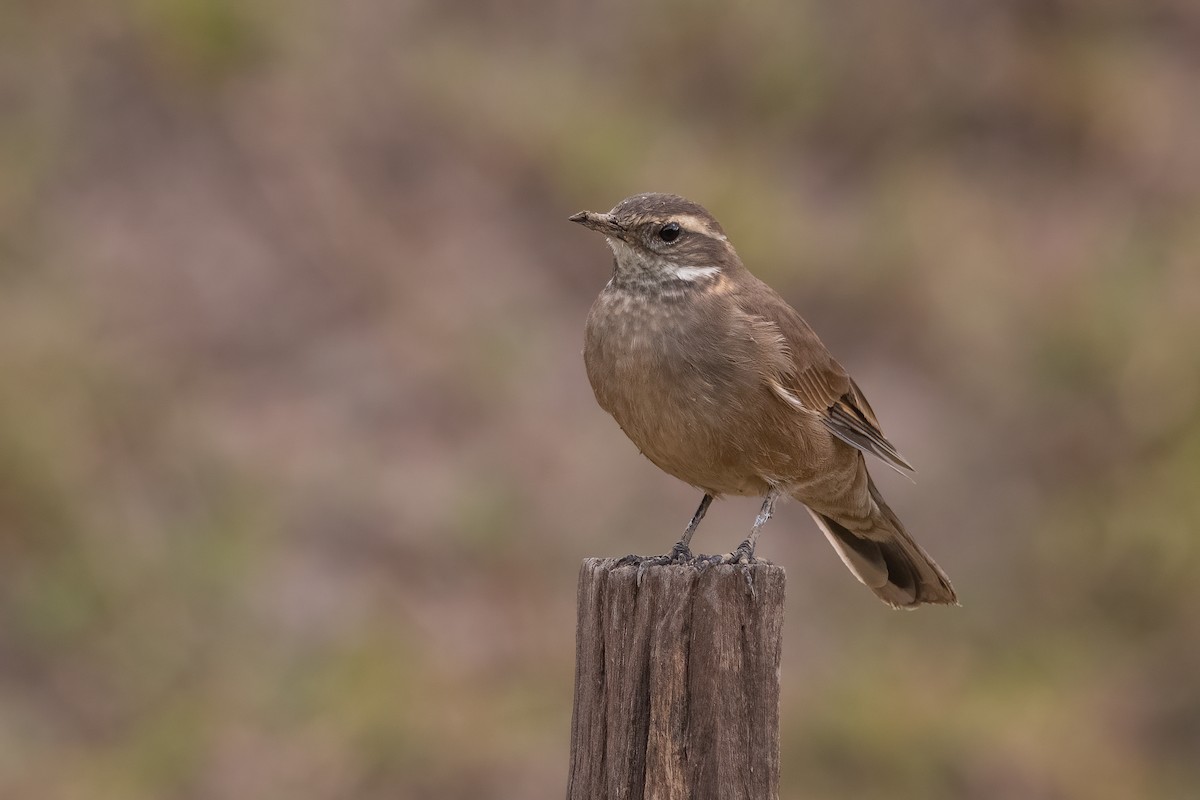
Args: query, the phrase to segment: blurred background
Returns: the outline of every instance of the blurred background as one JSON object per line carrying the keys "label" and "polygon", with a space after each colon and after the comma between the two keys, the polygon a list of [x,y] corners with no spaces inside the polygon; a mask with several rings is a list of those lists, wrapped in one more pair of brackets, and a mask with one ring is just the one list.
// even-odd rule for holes
{"label": "blurred background", "polygon": [[[749,266],[799,308],[868,393],[891,438],[920,470],[916,485],[875,467],[887,498],[956,582],[963,608],[892,613],[849,575],[798,504],[783,508],[759,548],[789,573],[783,675],[784,798],[1198,798],[1200,783],[1200,6],[1186,0],[679,3],[203,0],[11,1],[0,7],[0,798],[544,798],[564,793],[573,673],[575,577],[583,556],[666,551],[691,515],[699,494],[650,466],[593,401],[580,356],[584,318],[612,263],[603,241],[565,218],[649,189],[687,194],[717,215]],[[757,500],[718,502],[695,540],[700,552],[727,552],[749,530]]]}

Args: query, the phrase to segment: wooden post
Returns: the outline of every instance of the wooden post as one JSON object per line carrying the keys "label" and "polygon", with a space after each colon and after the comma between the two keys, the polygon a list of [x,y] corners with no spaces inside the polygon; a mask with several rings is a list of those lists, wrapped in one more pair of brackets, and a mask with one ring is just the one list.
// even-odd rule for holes
{"label": "wooden post", "polygon": [[779,796],[779,672],[785,577],[783,568],[761,562],[744,568],[722,565],[701,570],[689,565],[646,567],[639,586],[637,566],[617,566],[617,559],[586,559],[581,568],[578,590],[577,653],[568,800],[773,800]]}

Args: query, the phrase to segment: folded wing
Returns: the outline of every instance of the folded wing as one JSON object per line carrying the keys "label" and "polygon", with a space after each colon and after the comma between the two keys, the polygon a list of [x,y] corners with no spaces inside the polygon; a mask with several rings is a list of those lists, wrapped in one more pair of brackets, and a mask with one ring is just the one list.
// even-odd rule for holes
{"label": "folded wing", "polygon": [[862,391],[839,363],[833,359],[815,333],[799,314],[773,292],[769,290],[738,297],[740,311],[749,318],[750,327],[776,357],[764,360],[772,374],[765,376],[780,399],[799,409],[817,413],[830,432],[848,444],[879,459],[901,473],[914,472],[913,468],[884,435],[878,420]]}

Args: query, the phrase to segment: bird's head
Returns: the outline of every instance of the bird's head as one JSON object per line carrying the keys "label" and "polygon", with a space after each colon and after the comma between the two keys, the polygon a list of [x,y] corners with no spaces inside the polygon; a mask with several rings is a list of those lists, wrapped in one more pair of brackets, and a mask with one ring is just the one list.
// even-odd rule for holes
{"label": "bird's head", "polygon": [[712,215],[700,205],[676,195],[656,193],[647,193],[626,198],[607,213],[583,211],[571,216],[570,220],[604,234],[615,257],[615,273],[619,277],[659,283],[678,280],[693,282],[718,276],[722,271],[740,263],[722,228]]}

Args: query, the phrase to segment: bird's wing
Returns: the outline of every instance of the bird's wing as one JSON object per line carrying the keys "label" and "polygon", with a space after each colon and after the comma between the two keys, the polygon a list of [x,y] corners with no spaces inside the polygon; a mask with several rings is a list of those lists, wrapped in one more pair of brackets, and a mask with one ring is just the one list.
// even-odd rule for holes
{"label": "bird's wing", "polygon": [[760,284],[765,291],[740,294],[736,303],[769,354],[764,363],[770,365],[766,377],[775,393],[781,400],[798,409],[816,413],[831,433],[857,449],[875,456],[900,472],[914,472],[913,468],[883,434],[879,421],[861,390],[840,364],[831,356],[816,334],[797,312],[765,284]]}

